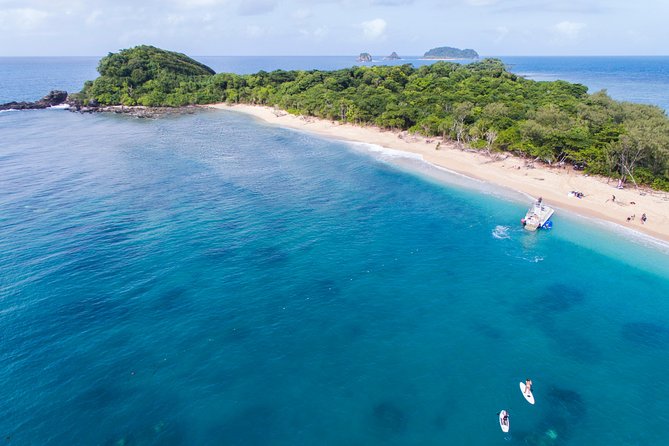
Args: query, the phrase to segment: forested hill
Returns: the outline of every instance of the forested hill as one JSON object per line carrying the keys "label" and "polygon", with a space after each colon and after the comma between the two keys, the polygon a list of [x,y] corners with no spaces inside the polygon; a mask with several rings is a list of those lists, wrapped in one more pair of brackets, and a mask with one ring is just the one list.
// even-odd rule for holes
{"label": "forested hill", "polygon": [[659,107],[613,101],[604,91],[589,95],[585,86],[562,81],[540,82],[525,79],[507,71],[501,60],[488,59],[466,65],[444,62],[415,68],[410,65],[353,67],[335,71],[277,71],[243,75],[228,73],[211,74],[211,70],[182,55],[166,52],[154,52],[138,47],[105,57],[100,63],[101,76],[93,82],[88,82],[77,98],[85,104],[118,105],[175,106],[224,102],[276,106],[292,113],[392,129],[410,130],[429,136],[442,136],[477,149],[492,151],[508,151],[552,163],[557,161],[584,164],[589,172],[619,177],[669,191],[669,119]]}
{"label": "forested hill", "polygon": [[434,48],[428,51],[424,54],[424,58],[441,59],[477,59],[479,56],[475,50],[471,49],[461,49],[450,47],[437,47],[439,48]]}

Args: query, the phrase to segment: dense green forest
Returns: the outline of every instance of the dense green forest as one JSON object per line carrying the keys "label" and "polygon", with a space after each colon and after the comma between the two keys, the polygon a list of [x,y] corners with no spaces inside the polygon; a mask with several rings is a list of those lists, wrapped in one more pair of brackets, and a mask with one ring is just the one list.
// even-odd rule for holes
{"label": "dense green forest", "polygon": [[439,59],[444,58],[467,59],[477,59],[479,56],[475,50],[471,49],[461,49],[450,47],[437,47],[439,48],[434,48],[426,52],[424,55],[425,58],[435,58]]}
{"label": "dense green forest", "polygon": [[77,99],[87,105],[119,105],[176,106],[222,102],[257,104],[275,106],[293,113],[389,129],[407,130],[429,136],[439,136],[456,141],[459,145],[490,152],[506,151],[552,164],[562,162],[585,166],[585,171],[615,177],[669,191],[669,120],[663,110],[653,106],[614,101],[603,91],[588,95],[586,86],[561,81],[541,82],[529,80],[509,72],[500,60],[488,59],[465,65],[443,62],[417,68],[410,65],[354,67],[333,71],[263,71],[250,75],[226,73],[214,74],[211,69],[181,54],[141,46],[104,57],[99,64],[100,77],[86,84]]}

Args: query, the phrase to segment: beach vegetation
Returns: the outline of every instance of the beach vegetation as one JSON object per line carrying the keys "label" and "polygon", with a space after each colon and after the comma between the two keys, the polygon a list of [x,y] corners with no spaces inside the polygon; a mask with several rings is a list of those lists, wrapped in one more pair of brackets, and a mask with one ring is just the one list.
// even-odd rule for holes
{"label": "beach vegetation", "polygon": [[489,153],[504,151],[539,160],[551,165],[577,165],[590,172],[669,190],[669,119],[660,107],[614,101],[604,90],[590,94],[586,86],[562,81],[542,82],[530,80],[509,72],[501,60],[487,59],[467,64],[440,62],[416,68],[410,65],[390,66],[361,66],[332,71],[276,71],[242,75],[227,73],[214,74],[212,70],[184,55],[142,46],[104,57],[99,65],[100,77],[85,84],[80,96],[82,101],[105,105],[175,106],[223,102],[268,105],[293,113],[349,123],[411,132],[455,141],[459,147],[485,151]]}

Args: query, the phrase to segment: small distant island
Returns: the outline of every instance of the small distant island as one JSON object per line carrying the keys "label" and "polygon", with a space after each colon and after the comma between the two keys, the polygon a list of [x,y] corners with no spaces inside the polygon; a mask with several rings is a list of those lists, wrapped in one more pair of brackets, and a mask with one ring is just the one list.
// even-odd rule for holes
{"label": "small distant island", "polygon": [[479,57],[478,53],[472,49],[460,49],[452,47],[440,47],[431,49],[425,53],[423,57],[427,59],[478,59]]}
{"label": "small distant island", "polygon": [[384,60],[401,60],[401,59],[396,52],[392,52],[389,56],[385,57]]}
{"label": "small distant island", "polygon": [[357,59],[358,62],[372,62],[372,55],[368,53],[364,52],[362,54],[361,52]]}

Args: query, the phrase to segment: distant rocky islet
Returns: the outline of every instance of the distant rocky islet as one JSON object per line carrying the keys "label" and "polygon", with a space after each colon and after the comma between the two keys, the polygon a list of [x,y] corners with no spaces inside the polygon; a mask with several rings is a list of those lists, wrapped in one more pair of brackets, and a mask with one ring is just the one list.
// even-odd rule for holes
{"label": "distant rocky islet", "polygon": [[[450,60],[454,59],[458,60],[463,59],[478,59],[479,57],[478,53],[472,49],[461,49],[453,47],[443,46],[445,47],[439,47],[433,48],[424,53],[423,58],[426,59],[443,59]],[[356,58],[357,62],[372,62],[373,59],[371,53],[363,52]],[[394,50],[390,55],[383,58],[383,60],[401,60],[401,58]]]}

